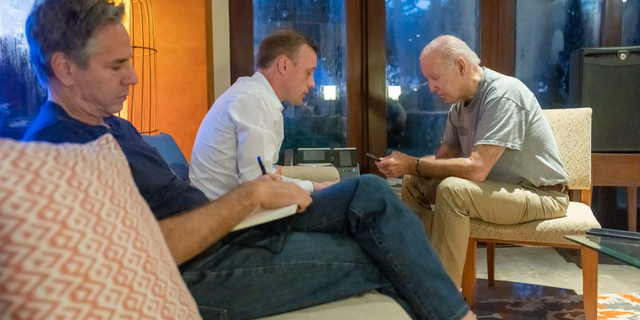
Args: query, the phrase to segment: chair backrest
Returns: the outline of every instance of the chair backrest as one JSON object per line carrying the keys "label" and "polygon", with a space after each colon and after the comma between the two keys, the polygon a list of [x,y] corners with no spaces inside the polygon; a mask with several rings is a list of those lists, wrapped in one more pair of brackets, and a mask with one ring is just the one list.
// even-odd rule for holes
{"label": "chair backrest", "polygon": [[591,108],[568,108],[566,109],[557,109],[543,110],[545,116],[553,132],[563,161],[569,177],[569,189],[590,189],[591,185],[591,130],[592,112]]}
{"label": "chair backrest", "polygon": [[150,136],[142,135],[144,141],[156,149],[161,156],[167,163],[173,172],[181,179],[185,181],[189,181],[189,164],[179,147],[172,137],[168,134],[164,133],[159,133],[161,134]]}

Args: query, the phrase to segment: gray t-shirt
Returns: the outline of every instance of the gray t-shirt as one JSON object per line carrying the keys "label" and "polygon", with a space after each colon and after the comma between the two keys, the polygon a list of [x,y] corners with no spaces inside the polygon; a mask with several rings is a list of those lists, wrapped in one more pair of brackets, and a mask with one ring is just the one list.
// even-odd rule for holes
{"label": "gray t-shirt", "polygon": [[562,162],[556,142],[550,127],[533,93],[519,80],[496,72],[484,67],[484,71],[475,96],[466,107],[461,103],[453,104],[450,110],[442,142],[449,145],[461,147],[464,157],[469,157],[475,145],[494,145],[506,147],[505,151],[489,173],[487,180],[516,184],[529,182],[536,186],[563,184],[568,183],[568,176]]}

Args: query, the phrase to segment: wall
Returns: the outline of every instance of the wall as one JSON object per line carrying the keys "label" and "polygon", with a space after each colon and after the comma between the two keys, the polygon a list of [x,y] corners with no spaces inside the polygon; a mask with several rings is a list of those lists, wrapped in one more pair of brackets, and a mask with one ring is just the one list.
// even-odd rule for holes
{"label": "wall", "polygon": [[156,37],[158,53],[157,70],[158,127],[160,132],[168,133],[175,139],[186,158],[190,160],[191,152],[200,123],[208,111],[207,94],[206,30],[205,21],[205,4],[202,0],[160,1],[151,0],[156,24]]}

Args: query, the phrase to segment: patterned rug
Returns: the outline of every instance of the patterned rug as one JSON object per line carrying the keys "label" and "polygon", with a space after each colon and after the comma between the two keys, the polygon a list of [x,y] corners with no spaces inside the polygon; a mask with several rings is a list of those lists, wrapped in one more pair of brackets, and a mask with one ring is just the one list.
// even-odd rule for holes
{"label": "patterned rug", "polygon": [[[502,299],[488,300],[476,303],[474,312],[475,311],[479,320],[503,319],[506,320],[522,320],[545,319],[553,320],[566,319],[576,320],[585,319],[582,302],[582,296],[575,295],[560,297],[543,297],[524,300],[506,300]],[[634,293],[630,294],[612,294],[602,295],[598,297],[598,320],[611,319],[640,320],[640,293]]]}

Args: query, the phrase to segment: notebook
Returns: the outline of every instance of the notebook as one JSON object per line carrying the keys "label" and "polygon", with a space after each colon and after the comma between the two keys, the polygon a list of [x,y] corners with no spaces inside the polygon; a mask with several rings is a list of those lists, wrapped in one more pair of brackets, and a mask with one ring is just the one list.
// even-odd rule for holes
{"label": "notebook", "polygon": [[295,214],[298,208],[297,203],[289,206],[277,209],[266,209],[259,206],[251,212],[247,218],[246,218],[231,231],[235,231],[276,220]]}

